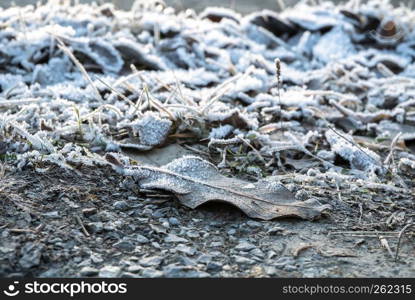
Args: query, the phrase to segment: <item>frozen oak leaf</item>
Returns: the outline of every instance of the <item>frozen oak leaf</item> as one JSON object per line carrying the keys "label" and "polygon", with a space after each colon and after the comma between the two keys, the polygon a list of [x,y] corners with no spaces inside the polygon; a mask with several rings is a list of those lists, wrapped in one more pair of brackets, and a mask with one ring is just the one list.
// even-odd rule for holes
{"label": "frozen oak leaf", "polygon": [[[263,180],[253,183],[226,177],[220,174],[214,165],[200,158],[193,156],[184,156],[160,168],[149,166],[137,166],[120,169],[120,165],[116,164],[123,174],[133,176],[138,180],[141,187],[147,189],[155,189],[173,192],[183,204],[191,208],[195,208],[209,201],[222,201],[234,205],[246,213],[249,217],[268,220],[280,217],[299,217],[305,219],[314,219],[319,216],[323,210],[328,209],[329,205],[322,205],[317,201],[313,200],[301,201],[296,201],[292,193],[279,183]],[[107,160],[113,163],[113,158],[107,156]]]}

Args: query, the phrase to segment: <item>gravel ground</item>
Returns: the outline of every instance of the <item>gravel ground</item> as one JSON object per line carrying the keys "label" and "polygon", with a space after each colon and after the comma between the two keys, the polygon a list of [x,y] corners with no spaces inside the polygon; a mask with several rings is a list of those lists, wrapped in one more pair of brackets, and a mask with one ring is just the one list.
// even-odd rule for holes
{"label": "gravel ground", "polygon": [[[108,168],[92,170],[85,168],[81,169],[81,176],[50,166],[49,172],[39,174],[29,169],[20,173],[7,172],[1,180],[0,199],[1,203],[0,214],[1,239],[0,244],[0,276],[73,277],[310,277],[413,277],[415,273],[415,249],[411,233],[403,237],[398,262],[394,262],[387,250],[382,247],[378,237],[363,236],[358,237],[336,232],[353,230],[356,235],[358,230],[394,232],[394,222],[385,223],[385,216],[391,216],[390,211],[405,210],[407,214],[414,212],[412,199],[395,194],[380,193],[362,194],[342,192],[342,203],[329,189],[308,187],[301,193],[310,193],[332,204],[337,209],[314,222],[285,219],[270,221],[256,221],[248,218],[238,210],[231,207],[215,203],[193,210],[184,207],[170,195],[143,194],[129,178],[123,178]],[[392,251],[396,249],[396,235],[385,235]],[[362,215],[355,199],[363,199]]]}

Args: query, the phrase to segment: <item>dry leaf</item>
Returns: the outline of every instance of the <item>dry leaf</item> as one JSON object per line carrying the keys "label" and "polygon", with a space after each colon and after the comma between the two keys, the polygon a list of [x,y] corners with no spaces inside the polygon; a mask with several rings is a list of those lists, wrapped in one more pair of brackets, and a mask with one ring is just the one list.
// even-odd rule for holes
{"label": "dry leaf", "polygon": [[[191,208],[195,208],[206,202],[214,200],[226,202],[239,208],[250,217],[267,220],[279,217],[299,217],[305,219],[313,219],[319,216],[323,210],[329,209],[330,205],[321,205],[317,200],[296,201],[292,193],[279,183],[263,180],[251,183],[221,175],[215,166],[199,157],[191,156],[185,156],[159,168],[150,166],[132,166],[121,170],[124,174],[133,176],[138,180],[141,187],[147,189],[158,189],[173,192],[183,204]],[[114,160],[110,157],[109,162]]]}
{"label": "dry leaf", "polygon": [[310,248],[316,247],[315,246],[315,245],[311,243],[300,243],[297,247],[292,250],[292,253],[293,257],[297,257],[300,253]]}
{"label": "dry leaf", "polygon": [[133,149],[123,149],[123,154],[134,160],[136,160],[140,165],[143,164],[157,166],[161,166],[181,157],[192,154],[193,152],[184,148],[178,144],[173,144],[160,148],[155,148],[150,151],[136,151]]}
{"label": "dry leaf", "polygon": [[288,165],[292,166],[295,170],[300,171],[305,169],[307,170],[317,166],[321,163],[320,162],[315,160],[316,159],[297,159],[285,158],[285,164]]}

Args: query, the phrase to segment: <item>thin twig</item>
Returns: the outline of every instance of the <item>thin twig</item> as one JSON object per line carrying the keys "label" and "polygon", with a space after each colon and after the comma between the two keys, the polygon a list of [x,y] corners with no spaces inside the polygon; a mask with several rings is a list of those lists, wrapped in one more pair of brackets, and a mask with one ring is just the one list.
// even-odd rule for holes
{"label": "thin twig", "polygon": [[276,70],[277,82],[277,88],[278,98],[280,109],[280,128],[283,132],[284,130],[284,129],[282,125],[282,107],[280,90],[281,86],[281,62],[279,58],[278,57],[275,61]]}
{"label": "thin twig", "polygon": [[0,163],[0,180],[1,180],[3,179],[5,175],[6,169],[5,165],[1,162]]}
{"label": "thin twig", "polygon": [[227,145],[226,147],[225,145],[224,150],[223,148],[221,155],[222,153],[222,158],[221,162],[217,165],[219,169],[220,168],[225,168],[226,166],[226,156],[228,149]]}
{"label": "thin twig", "polygon": [[415,225],[415,223],[410,223],[403,227],[403,228],[399,233],[398,237],[398,241],[396,250],[395,255],[395,262],[397,261],[399,253],[401,240],[403,235],[408,228],[410,228],[410,227]]}
{"label": "thin twig", "polygon": [[386,158],[384,162],[384,163],[386,166],[393,157],[393,153],[395,149],[396,143],[397,145],[398,140],[402,134],[402,132],[399,132],[392,141],[390,146],[390,150],[389,153]]}
{"label": "thin twig", "polygon": [[264,158],[257,149],[250,144],[247,140],[239,136],[235,136],[239,139],[250,148],[254,151],[258,158],[265,164],[266,164],[266,162]]}
{"label": "thin twig", "polygon": [[152,104],[159,112],[163,112],[166,113],[171,121],[176,121],[176,119],[173,113],[169,110],[160,102],[152,95],[149,93],[147,84],[144,87],[147,99],[149,104]]}
{"label": "thin twig", "polygon": [[38,234],[45,226],[45,225],[46,224],[42,223],[38,225],[35,229],[35,230]]}
{"label": "thin twig", "polygon": [[5,100],[4,98],[0,98],[0,107],[8,107],[15,106],[24,105],[32,103],[40,102],[43,100],[40,98],[27,98],[23,100]]}
{"label": "thin twig", "polygon": [[390,169],[389,168],[382,165],[371,156],[364,151],[358,144],[350,140],[341,134],[335,129],[327,123],[328,128],[330,129],[336,134],[340,137],[342,138],[357,148],[372,161],[376,162],[380,168],[381,168],[384,170],[386,169],[390,171]]}
{"label": "thin twig", "polygon": [[68,56],[72,61],[78,68],[87,81],[89,82],[93,89],[96,95],[97,99],[98,100],[102,102],[104,101],[101,96],[96,86],[89,75],[84,67],[74,55],[71,50],[67,47],[59,37],[53,34],[54,38],[58,41],[58,46],[64,53],[68,55]]}
{"label": "thin twig", "polygon": [[[222,83],[217,86],[211,94],[206,98],[213,97],[202,109],[200,113],[202,114],[215,102],[222,96],[227,92],[227,86],[233,82],[237,80],[245,77],[251,74],[253,70],[254,69],[248,69],[243,75],[239,74],[232,77],[228,79]],[[216,94],[215,98],[212,96]]]}
{"label": "thin twig", "polygon": [[136,106],[135,105],[133,102],[120,92],[116,90],[116,89],[112,87],[102,79],[98,76],[95,76],[96,80],[97,79],[108,88],[118,96],[122,98],[124,100],[129,104],[132,106]]}
{"label": "thin twig", "polygon": [[90,236],[89,232],[88,232],[79,216],[75,216],[75,218],[77,222],[80,226],[85,236],[90,237]]}
{"label": "thin twig", "polygon": [[176,76],[175,72],[173,71],[172,73],[176,83],[177,89],[181,98],[182,102],[184,102],[188,105],[193,106],[195,106],[195,102],[192,102],[194,101],[188,99],[183,95],[179,80],[178,79]]}
{"label": "thin twig", "polygon": [[379,237],[379,235],[388,236],[394,236],[399,234],[399,232],[387,231],[338,231],[334,232],[330,232],[329,235],[342,235],[359,236],[366,237],[368,236]]}
{"label": "thin twig", "polygon": [[387,240],[384,236],[379,236],[379,239],[382,246],[383,247],[386,249],[391,256],[393,259],[394,257],[393,253],[392,251]]}
{"label": "thin twig", "polygon": [[187,149],[196,153],[208,156],[210,157],[210,154],[208,152],[201,150],[195,148],[188,145],[183,144],[182,146]]}

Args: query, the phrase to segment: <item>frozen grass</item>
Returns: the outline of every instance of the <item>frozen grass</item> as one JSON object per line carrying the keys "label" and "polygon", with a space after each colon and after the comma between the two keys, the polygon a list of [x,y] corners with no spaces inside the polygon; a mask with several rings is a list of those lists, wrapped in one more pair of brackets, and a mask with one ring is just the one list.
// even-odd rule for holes
{"label": "frozen grass", "polygon": [[[201,153],[207,153],[229,173],[242,175],[256,169],[255,177],[274,175],[286,172],[286,162],[309,159],[316,160],[318,172],[330,174],[334,170],[344,172],[352,179],[362,179],[393,186],[406,186],[410,177],[404,175],[414,163],[409,149],[397,146],[412,139],[409,134],[414,128],[413,102],[415,73],[412,69],[414,37],[410,30],[414,25],[414,12],[403,7],[393,10],[387,2],[377,5],[376,1],[354,7],[349,4],[334,6],[325,2],[319,7],[302,4],[279,15],[266,11],[243,17],[228,10],[211,9],[198,16],[161,7],[154,3],[125,12],[105,6],[112,14],[103,14],[98,5],[55,6],[51,3],[23,8],[11,8],[3,11],[0,22],[5,29],[0,36],[1,45],[0,106],[2,137],[7,153],[16,155],[15,166],[21,168],[51,156],[51,161],[63,160],[61,166],[69,166],[71,161],[90,163],[99,157],[89,154],[129,148],[147,151],[168,143],[197,144]],[[383,28],[387,17],[398,29],[395,35]],[[389,142],[384,152],[376,148],[377,138]],[[367,137],[370,141],[361,146],[354,139],[355,135]],[[374,25],[359,21],[370,15],[378,23]],[[379,40],[379,33],[388,36],[388,45]],[[295,167],[292,172],[304,174],[308,169]],[[19,17],[22,11],[28,12],[26,20]],[[71,151],[67,151],[68,142],[72,145]]]}

